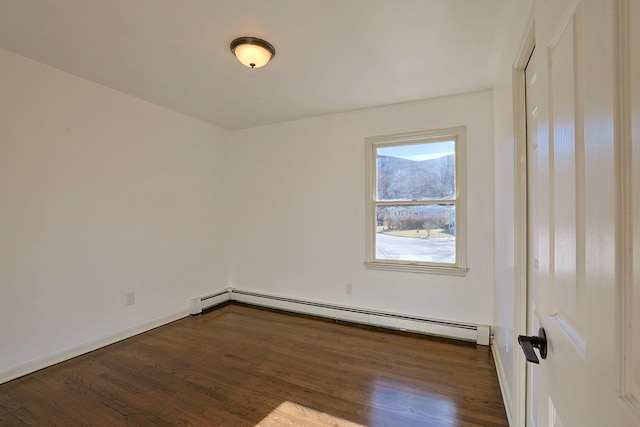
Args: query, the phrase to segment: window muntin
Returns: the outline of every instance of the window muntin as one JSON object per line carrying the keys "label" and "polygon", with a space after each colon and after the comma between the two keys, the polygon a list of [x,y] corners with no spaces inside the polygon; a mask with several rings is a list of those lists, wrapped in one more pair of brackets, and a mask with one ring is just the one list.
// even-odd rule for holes
{"label": "window muntin", "polygon": [[368,248],[367,267],[372,268],[429,272],[458,275],[466,274],[464,214],[464,174],[461,166],[464,162],[464,147],[465,127],[440,130],[367,138],[368,180],[367,234]]}

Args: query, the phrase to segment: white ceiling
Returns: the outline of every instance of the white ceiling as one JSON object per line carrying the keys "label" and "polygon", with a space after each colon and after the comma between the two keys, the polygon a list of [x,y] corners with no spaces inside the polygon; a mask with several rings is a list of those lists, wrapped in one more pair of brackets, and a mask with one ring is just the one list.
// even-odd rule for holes
{"label": "white ceiling", "polygon": [[[154,103],[227,129],[237,129],[331,113],[485,89],[491,86],[494,61],[502,45],[501,36],[509,0],[0,0],[0,47]],[[235,37],[247,35],[264,38],[275,46],[277,54],[265,68],[252,70],[241,65],[230,52],[229,44]]]}

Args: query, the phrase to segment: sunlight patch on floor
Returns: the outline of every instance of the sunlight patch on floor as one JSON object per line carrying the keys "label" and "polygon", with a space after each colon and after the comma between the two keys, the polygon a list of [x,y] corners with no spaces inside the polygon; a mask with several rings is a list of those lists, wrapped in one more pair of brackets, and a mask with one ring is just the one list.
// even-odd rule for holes
{"label": "sunlight patch on floor", "polygon": [[311,409],[301,405],[288,401],[281,404],[254,427],[282,427],[286,426],[307,427],[323,427],[327,426],[340,427],[367,427],[365,426],[341,419],[325,413]]}

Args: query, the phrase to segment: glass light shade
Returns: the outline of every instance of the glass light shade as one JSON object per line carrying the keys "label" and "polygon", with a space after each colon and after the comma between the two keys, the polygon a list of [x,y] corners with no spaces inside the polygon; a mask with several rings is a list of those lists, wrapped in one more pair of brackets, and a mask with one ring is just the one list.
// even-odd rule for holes
{"label": "glass light shade", "polygon": [[243,44],[236,47],[234,52],[239,61],[246,66],[252,68],[259,68],[267,64],[271,58],[271,53],[266,49],[260,46],[253,44]]}
{"label": "glass light shade", "polygon": [[275,49],[268,41],[253,37],[241,37],[232,41],[230,46],[231,50],[240,62],[246,66],[252,68],[259,68],[267,64],[272,59],[275,54]]}

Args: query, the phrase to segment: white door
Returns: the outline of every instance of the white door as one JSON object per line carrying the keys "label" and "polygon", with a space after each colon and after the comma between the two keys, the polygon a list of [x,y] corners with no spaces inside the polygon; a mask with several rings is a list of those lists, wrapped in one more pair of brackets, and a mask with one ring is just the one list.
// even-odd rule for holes
{"label": "white door", "polygon": [[527,424],[532,426],[597,427],[623,427],[640,425],[640,273],[640,237],[639,154],[638,95],[640,80],[638,57],[640,0],[535,0],[536,51],[527,68],[527,90],[529,193],[529,310],[528,323],[529,335],[537,335],[539,326],[545,328],[548,341],[548,355],[539,365],[529,364],[527,383]]}

